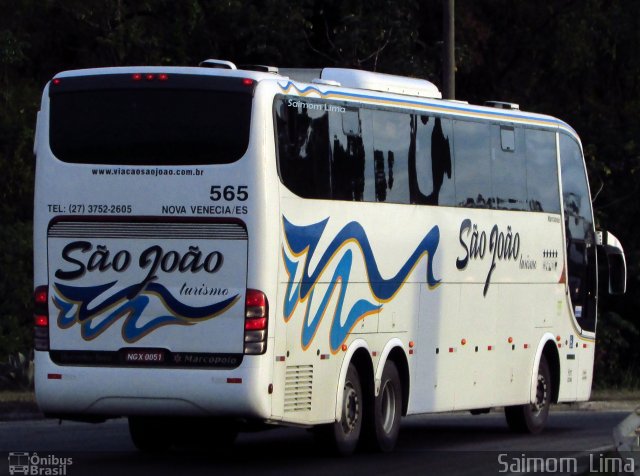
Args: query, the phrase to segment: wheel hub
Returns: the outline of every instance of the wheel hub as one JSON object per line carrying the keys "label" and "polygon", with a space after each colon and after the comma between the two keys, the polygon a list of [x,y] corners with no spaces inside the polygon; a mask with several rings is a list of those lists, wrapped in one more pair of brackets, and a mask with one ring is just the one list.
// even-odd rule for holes
{"label": "wheel hub", "polygon": [[345,433],[350,433],[356,428],[359,418],[359,407],[360,405],[357,393],[351,384],[347,383],[345,386],[345,390],[342,424]]}
{"label": "wheel hub", "polygon": [[537,415],[541,413],[544,409],[546,405],[547,399],[548,386],[546,380],[543,375],[538,375],[538,378],[536,392],[536,397],[535,402],[532,403],[532,412]]}

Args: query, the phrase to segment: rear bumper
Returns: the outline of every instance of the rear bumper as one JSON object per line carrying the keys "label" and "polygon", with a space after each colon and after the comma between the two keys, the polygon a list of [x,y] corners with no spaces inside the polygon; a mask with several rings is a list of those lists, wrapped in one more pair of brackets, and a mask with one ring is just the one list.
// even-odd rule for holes
{"label": "rear bumper", "polygon": [[265,371],[264,360],[266,356],[246,356],[239,368],[228,370],[107,367],[61,366],[52,362],[47,352],[35,352],[35,382],[37,402],[42,412],[48,415],[64,415],[81,418],[96,416],[113,417],[135,415],[211,416],[238,417],[256,419],[269,419],[271,412],[271,396],[268,391],[271,380],[271,369]]}

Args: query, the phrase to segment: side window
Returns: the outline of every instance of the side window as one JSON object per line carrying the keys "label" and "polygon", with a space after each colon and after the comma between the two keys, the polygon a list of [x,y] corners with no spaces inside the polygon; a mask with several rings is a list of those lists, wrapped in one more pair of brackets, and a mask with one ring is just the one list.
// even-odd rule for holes
{"label": "side window", "polygon": [[565,219],[570,218],[568,226],[573,236],[586,238],[591,232],[593,226],[592,219],[592,210],[585,170],[584,161],[579,146],[574,139],[564,134],[560,134],[560,151],[562,178],[563,199],[564,203]]}
{"label": "side window", "polygon": [[[284,185],[297,195],[306,198],[453,206],[537,211],[560,213],[560,202],[557,169],[555,133],[536,129],[461,120],[402,112],[351,106],[309,98],[278,96],[274,102],[274,116],[276,128],[279,172]],[[586,185],[583,168],[580,185],[568,156],[579,154],[579,146],[567,136],[562,135],[560,141],[567,160],[563,177],[565,216],[590,217],[590,204],[583,198]]]}
{"label": "side window", "polygon": [[329,198],[338,200],[359,201],[367,201],[371,199],[371,195],[368,189],[372,180],[367,171],[367,164],[372,161],[365,145],[363,131],[365,124],[363,110],[355,108],[345,108],[344,112],[329,112],[329,137],[331,171],[332,194]]}
{"label": "side window", "polygon": [[[410,200],[413,203],[421,204],[455,206],[455,191],[453,171],[453,154],[452,147],[453,143],[452,120],[445,118],[422,115],[412,115],[412,132],[415,131],[415,139],[412,137],[409,159]],[[415,183],[411,180],[415,176]]]}
{"label": "side window", "polygon": [[455,198],[457,206],[484,208],[495,208],[495,201],[491,185],[491,126],[485,123],[455,120],[453,124],[454,130],[454,145],[455,157],[454,164],[455,186]]}
{"label": "side window", "polygon": [[331,194],[330,165],[330,153],[328,141],[328,114],[320,104],[300,98],[285,98],[276,100],[274,104],[278,147],[279,169],[283,183],[293,192],[300,196],[307,198],[328,198]]}
{"label": "side window", "polygon": [[595,304],[596,286],[596,265],[595,236],[590,198],[583,157],[578,143],[572,138],[564,134],[560,134],[560,154],[564,212],[567,247],[568,284],[575,317],[582,329],[591,331],[595,330],[596,308]]}
{"label": "side window", "polygon": [[524,132],[523,128],[503,125],[494,125],[491,130],[492,138],[491,160],[492,180],[497,209],[516,210],[527,210],[526,181],[526,162]]}
{"label": "side window", "polygon": [[407,163],[412,135],[412,116],[406,113],[375,110],[372,112],[373,134],[373,166],[375,186],[375,202],[409,203],[409,183]]}
{"label": "side window", "polygon": [[528,202],[528,209],[532,211],[540,211],[550,213],[560,213],[560,203],[557,170],[556,136],[554,132],[532,129],[527,129],[525,133],[526,137],[526,167]]}

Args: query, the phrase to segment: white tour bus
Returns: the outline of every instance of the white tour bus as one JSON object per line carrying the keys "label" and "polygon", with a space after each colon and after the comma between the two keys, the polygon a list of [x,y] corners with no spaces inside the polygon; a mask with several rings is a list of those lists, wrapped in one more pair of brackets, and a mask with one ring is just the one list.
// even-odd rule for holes
{"label": "white tour bus", "polygon": [[557,118],[523,112],[514,104],[494,102],[481,107],[442,99],[439,90],[428,81],[346,69],[299,70],[252,66],[241,70],[227,61],[207,60],[199,67],[121,67],[70,71],[57,74],[44,89],[35,138],[36,174],[34,222],[36,390],[38,405],[48,417],[91,421],[127,416],[134,445],[143,450],[158,450],[176,443],[182,430],[197,431],[214,442],[228,443],[246,426],[292,425],[310,428],[345,455],[361,442],[384,452],[394,448],[402,415],[459,410],[480,413],[504,406],[508,425],[515,431],[540,432],[546,422],[550,403],[588,400],[592,384],[598,279],[596,245],[607,256],[609,293],[623,293],[627,274],[622,246],[610,232],[596,232],[580,140],[573,129]]}

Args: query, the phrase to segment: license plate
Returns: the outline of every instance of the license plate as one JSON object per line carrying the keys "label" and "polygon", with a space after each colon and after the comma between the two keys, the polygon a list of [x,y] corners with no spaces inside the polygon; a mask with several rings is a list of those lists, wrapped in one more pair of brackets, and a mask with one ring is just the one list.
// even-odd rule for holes
{"label": "license plate", "polygon": [[124,355],[124,359],[125,363],[130,364],[150,364],[163,363],[165,360],[165,351],[158,349],[146,349],[142,350],[136,349],[126,349]]}

